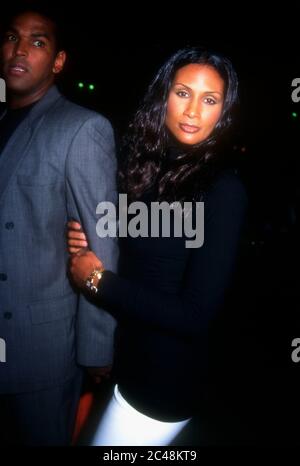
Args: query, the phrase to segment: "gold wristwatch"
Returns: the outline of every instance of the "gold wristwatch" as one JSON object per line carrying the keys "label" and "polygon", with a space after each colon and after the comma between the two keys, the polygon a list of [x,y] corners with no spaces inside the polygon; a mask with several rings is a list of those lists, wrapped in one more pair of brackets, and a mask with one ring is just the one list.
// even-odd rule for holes
{"label": "gold wristwatch", "polygon": [[85,284],[86,288],[94,294],[97,294],[98,292],[98,286],[103,274],[104,270],[105,269],[95,268],[91,273],[86,280]]}

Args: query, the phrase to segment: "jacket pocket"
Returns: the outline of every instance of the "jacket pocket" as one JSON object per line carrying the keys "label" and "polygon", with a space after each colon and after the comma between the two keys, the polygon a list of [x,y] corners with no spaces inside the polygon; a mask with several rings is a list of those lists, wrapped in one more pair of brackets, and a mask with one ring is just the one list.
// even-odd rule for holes
{"label": "jacket pocket", "polygon": [[51,322],[71,317],[75,315],[77,307],[78,297],[76,294],[73,293],[57,298],[35,302],[28,305],[30,310],[31,320],[33,324],[39,324],[44,323]]}

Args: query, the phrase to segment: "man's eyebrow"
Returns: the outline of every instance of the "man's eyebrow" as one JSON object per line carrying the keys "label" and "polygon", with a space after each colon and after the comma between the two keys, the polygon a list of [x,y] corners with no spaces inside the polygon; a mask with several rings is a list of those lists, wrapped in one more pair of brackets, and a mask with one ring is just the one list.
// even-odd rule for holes
{"label": "man's eyebrow", "polygon": [[36,38],[42,37],[48,39],[46,40],[50,40],[50,38],[49,34],[48,34],[44,32],[35,32],[31,34],[31,37]]}
{"label": "man's eyebrow", "polygon": [[[30,36],[33,38],[40,38],[42,37],[50,41],[51,39],[50,35],[47,33],[43,31],[35,31],[37,32],[33,32]],[[19,31],[14,27],[12,26],[8,28],[7,29],[5,33],[5,34],[12,33],[19,34]]]}
{"label": "man's eyebrow", "polygon": [[10,27],[6,28],[5,32],[6,34],[11,32],[16,33],[18,33],[17,29],[12,26],[8,26]]}

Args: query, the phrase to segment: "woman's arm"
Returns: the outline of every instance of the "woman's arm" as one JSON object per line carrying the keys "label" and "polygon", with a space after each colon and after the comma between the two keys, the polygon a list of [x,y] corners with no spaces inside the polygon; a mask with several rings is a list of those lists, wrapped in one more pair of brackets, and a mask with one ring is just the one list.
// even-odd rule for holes
{"label": "woman's arm", "polygon": [[247,199],[243,185],[235,175],[223,177],[216,185],[205,201],[205,234],[204,245],[200,248],[191,250],[190,257],[187,265],[184,282],[181,291],[176,295],[171,295],[133,281],[125,279],[109,271],[105,271],[100,282],[98,296],[99,302],[118,318],[123,317],[137,319],[148,325],[158,326],[163,329],[185,335],[197,335],[206,330],[207,326],[222,304],[227,290],[232,278],[238,251],[239,241],[246,211]]}
{"label": "woman's arm", "polygon": [[243,186],[237,178],[232,180],[231,178],[220,181],[205,204],[205,234],[204,245],[200,248],[191,250],[190,256],[187,266],[183,287],[179,294],[171,295],[137,283],[122,278],[110,272],[105,272],[99,288],[99,299],[114,312],[116,317],[124,316],[128,318],[139,319],[145,323],[185,335],[198,334],[206,330],[207,326],[222,304],[232,278],[237,257],[242,227],[244,222],[247,200],[246,194]]}

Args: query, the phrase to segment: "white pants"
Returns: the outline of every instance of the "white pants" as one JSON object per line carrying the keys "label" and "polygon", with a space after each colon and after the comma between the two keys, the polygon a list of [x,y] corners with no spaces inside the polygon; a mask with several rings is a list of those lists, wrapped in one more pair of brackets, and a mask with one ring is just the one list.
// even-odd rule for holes
{"label": "white pants", "polygon": [[95,432],[91,445],[116,446],[165,446],[169,444],[190,420],[188,419],[177,422],[162,422],[149,417],[141,413],[132,407],[122,396],[117,385],[114,388],[114,393]]}

